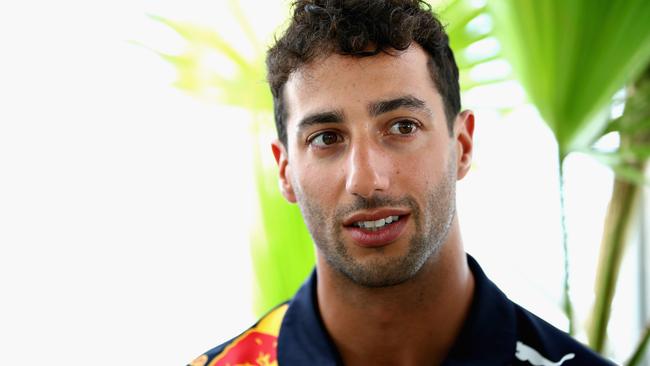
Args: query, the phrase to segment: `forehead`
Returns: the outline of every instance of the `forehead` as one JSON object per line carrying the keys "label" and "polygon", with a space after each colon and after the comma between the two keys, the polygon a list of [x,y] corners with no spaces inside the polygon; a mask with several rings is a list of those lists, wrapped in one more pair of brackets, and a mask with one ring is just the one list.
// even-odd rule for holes
{"label": "forehead", "polygon": [[436,109],[436,104],[441,104],[440,98],[429,72],[427,54],[419,45],[414,44],[404,51],[394,51],[390,54],[382,53],[367,57],[356,57],[333,54],[315,60],[303,66],[291,74],[284,88],[288,117],[286,129],[290,130],[296,119],[302,115],[329,110],[353,111],[377,100],[383,100],[404,95],[412,95],[429,102],[432,109]]}

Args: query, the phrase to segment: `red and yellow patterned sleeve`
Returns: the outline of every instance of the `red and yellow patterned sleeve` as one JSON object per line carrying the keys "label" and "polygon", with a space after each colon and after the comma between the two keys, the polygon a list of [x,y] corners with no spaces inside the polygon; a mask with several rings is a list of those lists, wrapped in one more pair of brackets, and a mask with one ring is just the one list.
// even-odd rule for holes
{"label": "red and yellow patterned sleeve", "polygon": [[277,366],[277,344],[281,323],[288,307],[288,304],[283,304],[268,313],[255,325],[223,347],[221,351],[213,355],[209,352],[198,357],[189,364],[189,366]]}

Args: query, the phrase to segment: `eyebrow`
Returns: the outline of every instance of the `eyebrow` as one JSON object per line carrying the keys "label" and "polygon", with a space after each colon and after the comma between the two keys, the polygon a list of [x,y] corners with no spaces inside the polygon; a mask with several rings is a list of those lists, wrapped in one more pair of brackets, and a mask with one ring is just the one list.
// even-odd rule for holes
{"label": "eyebrow", "polygon": [[415,111],[421,111],[431,116],[433,115],[432,111],[427,107],[424,101],[411,95],[406,95],[401,97],[370,103],[368,106],[368,110],[371,116],[375,117],[381,114],[387,113],[402,108],[409,109]]}
{"label": "eyebrow", "polygon": [[[369,113],[373,117],[396,110],[400,108],[404,108],[416,111],[421,111],[433,117],[432,111],[426,105],[424,101],[411,95],[405,95],[400,97],[369,103],[367,108]],[[318,112],[307,115],[300,120],[297,127],[298,131],[302,130],[314,125],[333,123],[343,123],[345,118],[342,110],[332,110],[330,111]]]}
{"label": "eyebrow", "polygon": [[298,124],[298,130],[301,130],[313,125],[323,124],[328,123],[341,123],[344,119],[344,115],[342,111],[338,110],[332,111],[319,112],[310,114],[301,119]]}

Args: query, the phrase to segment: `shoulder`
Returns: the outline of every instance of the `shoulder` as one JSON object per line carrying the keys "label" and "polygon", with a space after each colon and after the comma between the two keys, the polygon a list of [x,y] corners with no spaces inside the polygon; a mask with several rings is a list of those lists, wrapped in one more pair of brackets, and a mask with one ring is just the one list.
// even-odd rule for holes
{"label": "shoulder", "polygon": [[265,315],[254,325],[238,336],[206,352],[198,357],[188,364],[188,366],[214,366],[242,364],[260,364],[277,365],[277,341],[282,321],[288,307],[288,303],[284,303],[273,309]]}
{"label": "shoulder", "polygon": [[516,345],[515,359],[535,365],[557,365],[576,366],[587,365],[591,366],[604,365],[615,365],[610,361],[605,359],[565,333],[515,303],[517,317],[518,339]]}

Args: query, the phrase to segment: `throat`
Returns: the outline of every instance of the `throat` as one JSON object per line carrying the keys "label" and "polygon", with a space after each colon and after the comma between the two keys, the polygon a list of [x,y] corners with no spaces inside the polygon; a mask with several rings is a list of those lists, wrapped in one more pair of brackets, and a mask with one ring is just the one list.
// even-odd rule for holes
{"label": "throat", "polygon": [[[319,306],[325,327],[332,338],[343,360],[345,365],[406,365],[439,364],[448,353],[461,330],[470,308],[474,286],[473,277],[465,261],[464,267],[452,269],[440,264],[427,266],[416,280],[396,286],[381,288],[351,288],[345,285],[332,283],[332,276],[323,276],[319,278],[318,287]],[[382,348],[381,357],[377,357],[378,346]]]}

